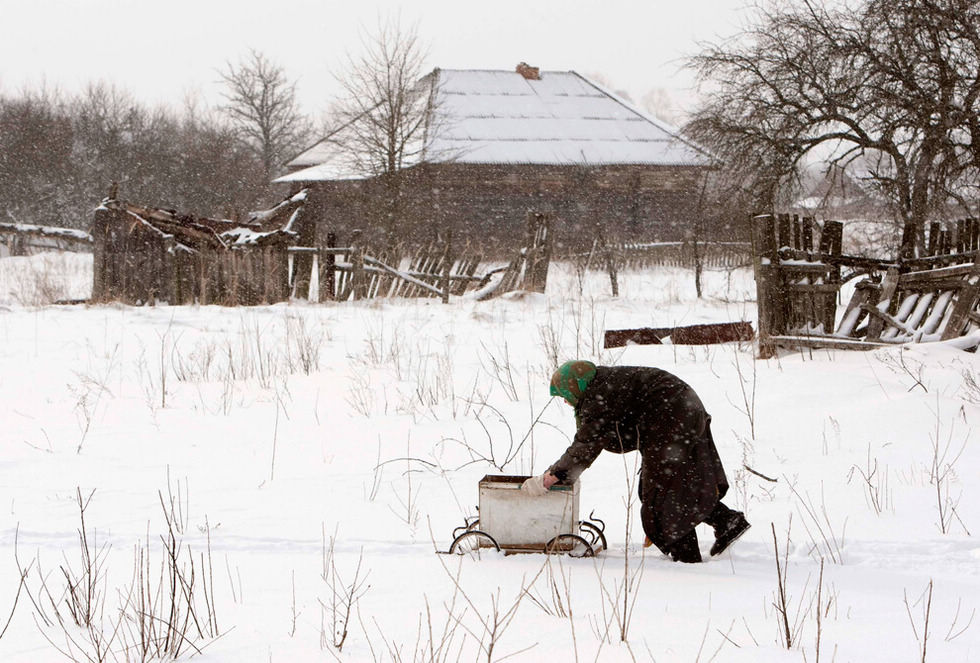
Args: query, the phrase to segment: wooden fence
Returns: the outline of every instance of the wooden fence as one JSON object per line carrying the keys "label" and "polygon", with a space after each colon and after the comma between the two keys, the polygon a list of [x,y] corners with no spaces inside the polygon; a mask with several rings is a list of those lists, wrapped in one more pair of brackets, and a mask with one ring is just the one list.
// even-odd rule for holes
{"label": "wooden fence", "polygon": [[[813,219],[784,215],[763,215],[753,219],[754,266],[758,296],[760,355],[771,356],[777,347],[831,347],[864,349],[897,343],[951,340],[980,331],[980,314],[977,310],[980,294],[980,224],[971,218],[943,227],[936,223],[930,226],[923,256],[907,260],[842,255],[843,224],[833,221],[818,223]],[[837,307],[841,284],[856,278],[853,295],[843,309]]]}
{"label": "wooden fence", "polygon": [[335,247],[335,234],[329,234],[326,248],[290,247],[287,251],[293,255],[311,253],[317,257],[311,268],[317,272],[316,288],[313,279],[293,272],[292,297],[323,302],[392,297],[438,297],[447,302],[450,295],[460,295],[484,279],[474,274],[480,264],[481,256],[464,249],[459,255],[451,256],[451,243],[432,243],[415,248],[402,257],[402,251],[382,252],[373,251],[361,244],[359,231],[353,231],[350,247]]}
{"label": "wooden fence", "polygon": [[679,267],[693,269],[699,266],[708,269],[729,269],[752,266],[752,251],[750,242],[696,242],[692,241],[674,242],[626,242],[603,244],[597,240],[591,251],[566,256],[566,259],[605,267],[609,255],[618,269],[642,269],[656,266]]}
{"label": "wooden fence", "polygon": [[102,302],[249,305],[273,303],[295,298],[331,301],[384,297],[438,297],[447,303],[450,297],[478,287],[475,299],[485,299],[516,288],[544,292],[551,253],[550,216],[529,213],[525,245],[507,266],[477,276],[482,257],[466,247],[458,251],[448,233],[435,242],[407,251],[376,252],[363,245],[361,231],[352,231],[349,246],[337,248],[335,234],[328,235],[326,247],[297,246],[300,237],[312,238],[309,219],[303,216],[305,192],[299,192],[271,209],[253,214],[246,223],[199,217],[167,210],[137,206],[109,197],[96,209],[93,225],[93,301]]}
{"label": "wooden fence", "polygon": [[707,269],[725,269],[751,266],[751,242],[704,242],[686,241],[684,242],[638,243],[625,243],[614,249],[619,258],[619,264],[622,269],[633,268],[644,268],[652,266],[664,266],[690,268],[701,267]]}
{"label": "wooden fence", "polygon": [[474,298],[483,299],[516,289],[544,292],[552,247],[550,215],[528,213],[524,246],[506,266],[477,275],[483,256],[466,245],[460,251],[454,248],[451,234],[447,233],[440,240],[409,249],[400,247],[392,251],[377,251],[363,245],[360,231],[353,231],[349,247],[336,247],[336,234],[328,234],[326,247],[290,247],[287,251],[295,255],[314,254],[317,287],[314,291],[311,275],[293,273],[293,297],[321,301],[345,301],[352,299],[395,297],[439,297],[446,303],[451,295],[461,295],[470,290],[479,288]]}

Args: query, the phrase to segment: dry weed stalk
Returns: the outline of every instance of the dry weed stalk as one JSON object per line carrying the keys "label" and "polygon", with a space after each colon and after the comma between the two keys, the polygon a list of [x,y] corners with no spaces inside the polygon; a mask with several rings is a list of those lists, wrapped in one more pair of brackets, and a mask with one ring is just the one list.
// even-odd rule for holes
{"label": "dry weed stalk", "polygon": [[783,643],[786,649],[791,649],[794,642],[794,633],[790,626],[789,613],[789,600],[787,590],[787,576],[789,540],[789,535],[787,531],[787,539],[784,549],[784,557],[781,564],[779,547],[774,524],[771,524],[773,538],[777,577],[777,601],[773,604],[780,619],[780,632]]}
{"label": "dry weed stalk", "polygon": [[[486,445],[481,448],[468,441],[464,433],[459,438],[444,438],[443,441],[456,443],[463,447],[471,458],[464,466],[475,463],[484,462],[501,471],[505,471],[506,467],[521,457],[527,444],[533,439],[534,428],[539,424],[543,415],[554,399],[549,399],[537,414],[532,419],[528,429],[520,440],[515,440],[514,432],[508,419],[501,411],[484,400],[478,403],[479,407],[475,419],[480,426],[486,438]],[[507,431],[507,445],[495,443],[495,435],[491,431],[490,427],[481,415],[484,410],[489,411],[500,425]]]}
{"label": "dry weed stalk", "polygon": [[742,403],[741,406],[733,404],[748,420],[751,440],[756,440],[756,415],[755,411],[758,373],[755,359],[751,360],[751,372],[747,377],[739,358],[740,352],[736,350],[733,354],[733,361],[738,378]]}
{"label": "dry weed stalk", "polygon": [[809,575],[801,592],[800,599],[794,606],[788,590],[788,556],[791,543],[790,534],[792,523],[792,517],[787,530],[785,542],[781,553],[774,524],[771,524],[777,577],[777,587],[772,605],[777,618],[779,638],[786,650],[801,646],[803,630],[808,616],[812,611],[814,616],[815,640],[815,660],[819,663],[821,650],[823,631],[823,620],[828,616],[836,600],[833,596],[825,602],[823,594],[824,584],[824,559],[820,559],[819,571],[816,590],[808,592],[810,581]]}
{"label": "dry weed stalk", "polygon": [[[409,434],[406,441],[406,453],[404,457],[387,460],[375,467],[376,471],[384,464],[404,461],[406,469],[403,474],[406,480],[406,489],[404,495],[395,491],[395,496],[401,509],[400,511],[389,505],[389,509],[400,519],[412,529],[413,533],[417,527],[420,516],[417,500],[417,489],[413,481],[413,474],[420,470],[413,468],[413,463],[418,463],[431,468],[436,466],[432,463],[418,458],[411,457],[411,435]],[[375,480],[379,480],[377,474]]]}
{"label": "dry weed stalk", "polygon": [[827,512],[821,484],[821,506],[818,510],[809,494],[801,495],[794,483],[783,475],[797,501],[797,509],[803,518],[803,524],[812,544],[811,555],[815,553],[817,559],[829,558],[834,564],[843,564],[843,552],[847,520],[843,522],[840,534],[837,534]]}
{"label": "dry weed stalk", "polygon": [[300,315],[291,315],[287,314],[285,319],[286,341],[287,347],[295,351],[296,361],[304,374],[308,375],[319,370],[320,348],[322,344],[324,333],[322,329],[315,331],[308,328],[306,318]]}
{"label": "dry weed stalk", "polygon": [[855,472],[860,475],[863,481],[864,494],[869,505],[877,515],[881,515],[884,510],[893,510],[892,494],[889,484],[889,471],[886,464],[883,471],[879,471],[879,466],[877,458],[871,459],[871,448],[869,443],[866,463],[864,468],[853,464],[847,479],[849,484]]}
{"label": "dry weed stalk", "polygon": [[874,356],[894,373],[907,376],[912,380],[912,385],[908,387],[907,392],[911,392],[917,387],[922,389],[925,394],[929,392],[924,382],[925,362],[914,360],[910,362],[906,360],[906,349],[900,347],[896,357],[894,353],[878,353]]}
{"label": "dry weed stalk", "polygon": [[[504,340],[502,347],[495,352],[487,347],[485,343],[481,343],[484,354],[481,358],[481,364],[494,381],[498,383],[511,401],[519,400],[508,343]],[[489,367],[485,365],[484,360],[489,363]]]}
{"label": "dry weed stalk", "polygon": [[[630,542],[633,534],[633,513],[638,494],[637,487],[639,472],[638,454],[635,455],[632,468],[625,453],[621,453],[626,481],[626,494],[623,500],[625,511],[625,542],[622,574],[621,579],[614,582],[611,591],[601,577],[605,560],[595,567],[603,600],[603,612],[604,632],[599,634],[601,644],[608,641],[608,631],[614,621],[618,630],[618,640],[626,645],[632,656],[632,651],[629,647],[629,632],[644,573],[645,548],[641,549],[639,564],[632,566],[631,546]],[[604,614],[607,608],[611,611],[608,617]],[[639,446],[639,430],[637,436]]]}
{"label": "dry weed stalk", "polygon": [[915,601],[913,605],[923,604],[922,613],[923,611],[922,633],[921,638],[912,614],[912,605],[910,605],[907,592],[903,590],[903,600],[916,641],[920,644],[921,659],[921,663],[926,663],[932,602],[933,590],[933,581],[930,579],[926,589],[920,597]]}
{"label": "dry weed stalk", "polygon": [[[35,623],[49,644],[67,658],[82,661],[175,661],[189,654],[199,654],[209,642],[220,636],[216,613],[210,543],[210,527],[204,526],[208,534],[206,548],[197,559],[183,539],[186,526],[186,501],[174,497],[168,484],[169,503],[158,493],[166,524],[166,531],[161,537],[163,552],[158,575],[154,578],[148,539],[135,545],[132,576],[128,585],[116,589],[120,605],[114,610],[106,611],[108,577],[105,569],[109,549],[106,543],[99,547],[84,515],[95,491],[86,498],[76,489],[76,498],[79,508],[79,552],[81,563],[77,570],[67,563],[59,568],[65,584],[61,591],[51,585],[51,578],[37,565],[37,587],[24,586],[34,607]],[[26,579],[27,572],[16,557],[18,568]]]}
{"label": "dry weed stalk", "polygon": [[[369,588],[367,584],[368,574],[362,575],[363,550],[360,551],[353,576],[349,581],[344,579],[337,567],[335,554],[336,532],[330,537],[328,542],[324,529],[322,533],[323,541],[321,572],[321,579],[329,590],[328,600],[318,599],[321,607],[321,649],[325,649],[328,643],[339,653],[347,640],[352,612]],[[330,635],[328,638],[326,624],[328,620],[330,625]]]}
{"label": "dry weed stalk", "polygon": [[[4,637],[14,617],[22,591],[25,587],[26,581],[30,571],[30,566],[26,569],[19,570],[19,576],[18,585],[9,615],[2,629],[0,629],[0,641]],[[15,552],[17,547],[17,541],[19,534],[19,526],[16,526],[14,536],[14,546]]]}
{"label": "dry weed stalk", "polygon": [[461,597],[479,622],[480,626],[473,629],[462,621],[463,613],[458,616],[457,624],[477,641],[480,651],[485,655],[487,663],[518,655],[535,647],[537,643],[503,656],[493,657],[503,636],[514,622],[520,605],[527,593],[527,589],[535,583],[544,569],[544,565],[529,583],[522,580],[520,590],[510,606],[505,608],[501,603],[501,591],[499,587],[496,592],[490,596],[490,610],[486,615],[479,609],[462,587],[460,580],[462,560],[461,557],[455,574],[451,573],[440,555],[439,562]]}
{"label": "dry weed stalk", "polygon": [[[420,615],[411,660],[402,654],[403,647],[394,640],[388,637],[375,618],[374,624],[392,662],[397,663],[410,660],[415,663],[447,663],[464,660],[463,649],[466,643],[465,633],[460,637],[459,631],[467,610],[465,607],[457,607],[462,594],[459,578],[461,571],[461,564],[457,567],[452,596],[445,606],[445,617],[441,624],[436,623],[428,597],[425,597],[425,615]],[[382,660],[374,649],[371,638],[368,638],[367,644],[376,663]],[[363,630],[367,633],[360,610],[357,610],[358,618]]]}
{"label": "dry weed stalk", "polygon": [[101,402],[103,394],[112,395],[107,386],[109,378],[115,367],[116,356],[119,349],[118,342],[107,357],[103,373],[92,375],[76,373],[79,380],[78,388],[68,387],[77,398],[75,409],[79,414],[82,431],[80,439],[75,452],[80,454],[90,430],[95,415]]}
{"label": "dry weed stalk", "polygon": [[[549,309],[547,323],[538,325],[538,335],[546,360],[546,367],[548,374],[567,357],[586,358],[599,357],[604,349],[605,327],[605,317],[597,317],[597,306],[594,298],[588,298],[588,311],[585,307],[582,296],[565,301],[557,315]],[[565,337],[569,330],[573,336],[572,342],[566,348]]]}
{"label": "dry weed stalk", "polygon": [[953,451],[954,424],[951,422],[948,433],[943,440],[942,426],[937,394],[937,405],[935,413],[935,428],[930,438],[932,452],[928,469],[929,473],[929,483],[934,487],[937,507],[939,529],[942,534],[948,534],[955,518],[969,535],[967,528],[960,518],[957,509],[960,498],[959,493],[954,497],[951,492],[951,484],[957,480],[955,465],[963,453],[970,434],[965,434],[958,450]]}

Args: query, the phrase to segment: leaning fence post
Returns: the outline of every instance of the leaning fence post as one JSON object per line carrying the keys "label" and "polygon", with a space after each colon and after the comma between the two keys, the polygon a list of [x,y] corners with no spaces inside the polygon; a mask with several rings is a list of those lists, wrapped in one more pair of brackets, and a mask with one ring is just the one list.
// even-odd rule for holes
{"label": "leaning fence post", "polygon": [[695,234],[692,239],[691,246],[692,246],[693,254],[695,277],[695,281],[696,295],[699,300],[702,296],[702,284],[703,262],[701,247],[699,244],[697,234]]}
{"label": "leaning fence post", "polygon": [[542,217],[542,222],[538,232],[540,238],[541,248],[537,256],[535,268],[535,281],[536,291],[544,293],[547,285],[547,279],[553,247],[552,224],[552,213],[545,213]]}
{"label": "leaning fence post", "polygon": [[451,278],[450,280],[451,269],[453,264],[452,247],[452,230],[447,230],[445,236],[445,246],[443,258],[443,266],[441,284],[440,288],[442,291],[442,303],[448,303],[449,301]]}
{"label": "leaning fence post", "polygon": [[363,248],[361,245],[361,230],[353,230],[351,237],[351,251],[350,255],[351,265],[351,278],[350,287],[353,295],[353,299],[356,300],[364,296],[364,259]]}
{"label": "leaning fence post", "polygon": [[776,219],[770,214],[755,216],[752,221],[753,264],[757,291],[758,322],[759,332],[759,354],[761,358],[769,358],[775,355],[775,347],[770,337],[782,333],[785,318],[783,308],[784,304],[783,290],[779,270],[778,248],[775,241]]}
{"label": "leaning fence post", "polygon": [[335,264],[336,258],[334,253],[330,250],[336,247],[336,235],[332,232],[328,232],[326,240],[326,250],[320,249],[318,255],[317,266],[318,264],[319,302],[322,303],[335,298]]}

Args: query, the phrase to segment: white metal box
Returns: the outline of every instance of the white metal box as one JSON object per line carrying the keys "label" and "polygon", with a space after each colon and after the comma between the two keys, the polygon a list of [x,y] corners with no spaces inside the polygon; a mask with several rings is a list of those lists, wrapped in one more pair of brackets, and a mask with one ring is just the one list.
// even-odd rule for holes
{"label": "white metal box", "polygon": [[541,551],[554,537],[563,534],[573,534],[578,532],[579,518],[579,481],[571,486],[554,485],[546,495],[536,497],[527,495],[519,489],[528,476],[488,475],[479,482],[479,529],[490,535],[502,549],[525,549]]}

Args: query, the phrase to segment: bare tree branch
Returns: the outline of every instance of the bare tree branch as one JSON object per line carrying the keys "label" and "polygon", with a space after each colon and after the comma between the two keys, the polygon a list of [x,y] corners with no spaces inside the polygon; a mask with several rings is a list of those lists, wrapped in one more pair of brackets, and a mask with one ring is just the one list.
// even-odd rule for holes
{"label": "bare tree branch", "polygon": [[237,64],[228,63],[226,68],[220,75],[226,89],[223,94],[226,104],[221,108],[244,139],[252,146],[263,165],[267,181],[272,179],[285,160],[306,141],[310,131],[310,124],[301,111],[296,98],[296,84],[289,81],[282,67],[272,62],[260,52],[253,50]]}
{"label": "bare tree branch", "polygon": [[733,42],[708,46],[689,63],[705,86],[715,86],[688,127],[688,132],[718,155],[762,204],[774,204],[803,160],[818,157],[872,184],[889,200],[907,230],[901,251],[910,257],[927,219],[943,215],[951,202],[967,200],[966,192],[976,192],[980,150],[980,123],[977,119],[980,76],[980,4],[975,0],[866,0],[831,4],[821,0],[805,0],[801,4],[784,1],[757,6],[754,25]]}
{"label": "bare tree branch", "polygon": [[395,227],[400,211],[401,170],[424,160],[432,127],[435,73],[422,77],[422,68],[427,55],[419,40],[415,27],[403,27],[396,18],[380,19],[375,32],[362,38],[362,50],[358,55],[349,54],[343,70],[335,75],[343,93],[333,110],[339,128],[331,138],[341,152],[343,161],[348,169],[361,175],[378,178],[383,186],[383,200],[377,212],[390,242],[394,239]]}

